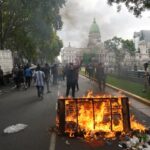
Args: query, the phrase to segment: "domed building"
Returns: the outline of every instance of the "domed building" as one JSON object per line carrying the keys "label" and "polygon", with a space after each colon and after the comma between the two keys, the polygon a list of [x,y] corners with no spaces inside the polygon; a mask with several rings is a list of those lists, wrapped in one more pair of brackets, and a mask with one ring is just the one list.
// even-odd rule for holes
{"label": "domed building", "polygon": [[105,52],[103,44],[101,41],[101,38],[100,29],[97,23],[95,18],[94,18],[91,26],[90,27],[89,32],[89,36],[88,43],[86,47],[87,48],[78,48],[72,47],[71,48],[70,43],[68,47],[65,47],[61,53],[62,60],[64,63],[75,62],[76,58],[77,59],[81,60],[88,59],[89,62],[105,62],[106,55]]}
{"label": "domed building", "polygon": [[104,51],[105,53],[103,46],[103,42],[102,44],[101,38],[100,29],[97,23],[95,18],[94,18],[91,27],[90,25],[89,34],[88,38],[89,36],[87,47],[87,49],[85,49],[83,56],[88,54],[88,55],[92,57],[91,60],[91,61],[98,62],[104,62],[105,60],[104,61],[105,57],[105,55]]}
{"label": "domed building", "polygon": [[87,47],[91,49],[92,48],[96,47],[97,43],[100,43],[101,42],[101,38],[100,31],[99,27],[96,22],[96,21],[95,17],[89,31],[89,41]]}

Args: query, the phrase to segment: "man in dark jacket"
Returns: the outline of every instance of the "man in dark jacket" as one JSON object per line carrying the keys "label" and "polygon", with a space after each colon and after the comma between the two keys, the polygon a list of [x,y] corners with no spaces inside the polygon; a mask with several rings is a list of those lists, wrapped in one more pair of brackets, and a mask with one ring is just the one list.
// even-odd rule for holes
{"label": "man in dark jacket", "polygon": [[96,69],[96,76],[99,86],[100,91],[103,91],[104,93],[105,89],[105,85],[106,75],[103,64],[101,63],[99,63]]}
{"label": "man in dark jacket", "polygon": [[46,62],[44,69],[43,70],[45,74],[45,81],[47,88],[47,93],[50,93],[50,86],[49,88],[50,80],[50,68],[48,64]]}
{"label": "man in dark jacket", "polygon": [[72,97],[75,97],[75,91],[76,77],[76,69],[74,65],[72,64],[74,63],[70,63],[67,68],[66,71],[67,85],[66,93],[66,97],[68,97],[70,89],[71,87],[72,91]]}
{"label": "man in dark jacket", "polygon": [[58,69],[57,64],[54,64],[51,70],[52,71],[53,79],[53,85],[57,85],[58,75]]}
{"label": "man in dark jacket", "polygon": [[79,91],[79,86],[78,82],[79,78],[79,68],[76,68],[75,73],[75,77],[76,81],[75,86],[75,90],[77,87],[77,91]]}
{"label": "man in dark jacket", "polygon": [[3,71],[1,68],[1,65],[0,67],[0,85],[4,85],[3,76],[4,76]]}
{"label": "man in dark jacket", "polygon": [[28,86],[29,88],[31,84],[32,74],[31,68],[30,70],[28,63],[24,72],[25,79],[26,85],[26,89]]}
{"label": "man in dark jacket", "polygon": [[23,83],[24,85],[24,73],[23,66],[21,64],[18,68],[18,88],[20,88]]}

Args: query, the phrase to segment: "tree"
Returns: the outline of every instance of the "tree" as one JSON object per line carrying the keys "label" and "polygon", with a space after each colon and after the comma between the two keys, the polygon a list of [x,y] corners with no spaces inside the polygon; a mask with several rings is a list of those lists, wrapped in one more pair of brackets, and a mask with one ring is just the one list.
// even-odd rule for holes
{"label": "tree", "polygon": [[95,57],[95,54],[93,53],[84,53],[83,56],[83,62],[84,64],[88,64],[91,63],[93,57]]}
{"label": "tree", "polygon": [[142,12],[146,10],[150,10],[150,0],[107,0],[107,1],[109,5],[113,5],[114,3],[118,4],[118,11],[120,11],[121,7],[120,3],[121,4],[124,3],[126,7],[127,7],[130,12],[133,12],[134,15],[138,17],[139,16],[140,16]]}
{"label": "tree", "polygon": [[135,54],[135,49],[136,51],[135,46],[135,44],[134,46],[133,40],[122,40],[122,48],[126,50],[130,53],[130,55],[134,56]]}
{"label": "tree", "polygon": [[40,53],[40,57],[41,59],[47,61],[47,63],[50,59],[50,61],[54,61],[54,58],[59,55],[60,51],[63,46],[63,43],[62,42],[56,34],[57,33],[53,33],[53,37],[50,42],[44,41],[42,42],[39,48],[41,50]]}
{"label": "tree", "polygon": [[125,54],[125,53],[122,48],[122,39],[117,37],[113,37],[113,38],[104,42],[104,47],[108,50],[114,52],[115,62],[115,67],[118,72],[119,75],[121,68],[121,63],[124,58]]}
{"label": "tree", "polygon": [[[33,58],[38,55],[37,50],[38,49],[39,49],[41,54],[44,49],[44,53],[47,50],[51,49],[52,45],[56,45],[52,42],[60,42],[59,38],[55,38],[55,40],[52,40],[55,36],[56,31],[61,29],[63,24],[59,12],[60,8],[65,4],[65,0],[41,0],[43,1],[35,0],[0,0],[0,45],[1,49],[7,48],[10,49],[14,49],[13,48],[23,55],[24,56],[30,59],[32,59],[31,57],[33,56]],[[53,49],[51,54],[54,55],[51,57],[56,57],[57,54],[58,56],[58,52],[53,52],[57,49]]]}

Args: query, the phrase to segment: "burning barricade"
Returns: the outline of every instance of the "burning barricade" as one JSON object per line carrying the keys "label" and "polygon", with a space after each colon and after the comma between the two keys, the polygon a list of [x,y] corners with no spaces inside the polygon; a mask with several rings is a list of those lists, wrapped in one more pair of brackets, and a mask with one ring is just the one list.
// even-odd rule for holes
{"label": "burning barricade", "polygon": [[[135,120],[134,116],[130,116],[129,107],[129,101],[127,97],[119,96],[121,97],[109,96],[93,96],[92,91],[87,94],[88,95],[81,98],[62,98],[58,99],[58,104],[57,117],[56,121],[58,130],[60,134],[69,136],[70,137],[82,137],[88,140],[89,139],[115,138],[119,136],[120,137],[122,138],[122,143],[119,143],[119,147],[128,148],[128,147],[131,148],[133,144],[134,146],[141,142],[139,139],[143,132],[145,135],[145,130],[146,130],[145,126],[139,123]],[[150,141],[149,135],[146,142]],[[126,140],[128,135],[129,138],[130,136],[130,140]],[[138,133],[138,135],[132,134],[134,133]],[[135,141],[135,137],[137,138]]]}

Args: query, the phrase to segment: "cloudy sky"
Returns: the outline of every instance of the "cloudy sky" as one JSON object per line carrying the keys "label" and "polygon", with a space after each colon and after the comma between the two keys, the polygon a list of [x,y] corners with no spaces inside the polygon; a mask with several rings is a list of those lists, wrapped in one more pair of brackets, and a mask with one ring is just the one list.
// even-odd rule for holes
{"label": "cloudy sky", "polygon": [[115,5],[112,7],[108,6],[107,1],[108,0],[67,0],[66,6],[61,10],[61,13],[64,24],[62,30],[58,32],[59,36],[60,36],[64,43],[64,46],[68,46],[69,41],[70,42],[72,46],[79,47],[86,47],[86,45],[88,38],[88,33],[94,17],[95,19],[96,17],[97,24],[99,25],[102,39],[102,41],[109,39],[115,36],[121,37],[125,39],[131,39],[133,38],[133,34],[135,31],[146,30],[150,30],[150,10],[149,12],[145,12],[142,14],[142,18],[137,18],[124,7],[122,7],[122,10],[118,13]]}

